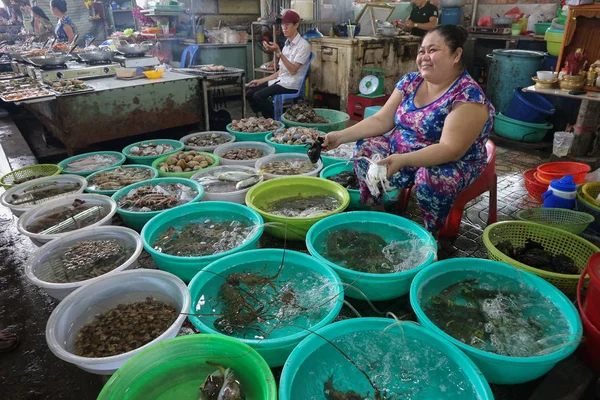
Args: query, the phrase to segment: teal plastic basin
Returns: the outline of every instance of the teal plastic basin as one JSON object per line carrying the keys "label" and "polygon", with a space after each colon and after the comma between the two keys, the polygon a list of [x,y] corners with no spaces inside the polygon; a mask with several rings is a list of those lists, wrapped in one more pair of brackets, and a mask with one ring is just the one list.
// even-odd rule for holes
{"label": "teal plastic basin", "polygon": [[[331,160],[337,160],[338,162],[331,165],[323,169],[320,173],[320,177],[325,179],[330,176],[338,174],[345,171],[351,171],[355,167],[353,162],[348,163],[339,161],[339,159],[330,159]],[[346,189],[348,192],[350,197],[349,210],[365,210],[370,208],[360,202],[360,191],[356,189]],[[400,190],[395,190],[386,195],[384,193],[384,206],[391,206],[397,202]],[[324,164],[325,162],[325,157],[322,157]]]}
{"label": "teal plastic basin", "polygon": [[[393,299],[408,293],[412,281],[419,271],[437,260],[437,244],[431,233],[417,223],[396,215],[372,211],[356,211],[330,216],[313,225],[308,232],[306,239],[306,246],[312,256],[335,270],[344,283],[352,285],[346,289],[346,296],[364,300],[364,296],[352,288],[357,289],[364,293],[369,300],[375,301]],[[381,235],[388,243],[392,240],[400,240],[406,237],[401,229],[413,232],[415,236],[434,249],[424,263],[409,270],[400,272],[385,274],[364,273],[342,267],[329,260],[322,255],[328,237],[331,233],[343,229],[352,229]]]}
{"label": "teal plastic basin", "polygon": [[[301,252],[286,250],[281,274],[272,282],[277,290],[290,283],[295,293],[299,293],[317,290],[324,298],[310,299],[310,304],[300,304],[308,308],[321,307],[315,318],[307,318],[308,311],[303,311],[297,322],[285,321],[275,330],[276,322],[269,325],[264,325],[266,333],[265,340],[240,337],[236,338],[255,349],[266,361],[270,367],[282,366],[296,345],[309,334],[308,330],[300,328],[318,329],[328,324],[336,318],[343,304],[343,288],[336,273],[318,260]],[[218,314],[213,316],[189,316],[190,321],[203,333],[223,334],[214,328],[214,322],[219,316],[220,305],[215,306],[211,300],[218,297],[220,288],[225,282],[224,278],[231,274],[251,271],[261,276],[273,276],[281,265],[283,249],[261,249],[241,252],[225,257],[213,262],[196,274],[189,286],[192,298],[190,314],[202,314],[204,309],[196,307],[202,297],[208,314]],[[319,275],[319,280],[308,279],[310,272]],[[333,293],[328,297],[325,293]]]}
{"label": "teal plastic basin", "polygon": [[314,110],[316,114],[328,119],[331,123],[320,124],[322,123],[304,123],[292,121],[286,118],[286,114],[282,114],[282,120],[285,125],[289,127],[295,126],[299,126],[317,129],[317,130],[328,133],[334,131],[344,130],[350,118],[348,114],[342,111],[320,108],[315,108]]}
{"label": "teal plastic basin", "polygon": [[[204,194],[204,188],[198,182],[183,178],[155,178],[148,180],[139,182],[128,186],[117,191],[112,197],[118,205],[120,198],[127,195],[132,190],[145,185],[170,184],[181,184],[192,187],[196,190],[197,194],[189,203],[199,202]],[[125,210],[118,207],[117,212],[125,224],[127,226],[139,232],[145,226],[147,222],[155,216],[168,210],[145,212],[137,212]]]}
{"label": "teal plastic basin", "polygon": [[[264,142],[274,147],[277,153],[306,153],[311,145],[295,145],[281,144],[270,141],[273,135],[273,132],[267,134],[264,138]],[[325,132],[319,132],[320,134],[325,135]]]}
{"label": "teal plastic basin", "polygon": [[[454,258],[432,264],[417,274],[411,286],[410,293],[410,302],[419,322],[426,328],[457,346],[471,358],[490,383],[505,384],[518,384],[533,380],[543,375],[552,369],[557,363],[574,352],[578,345],[577,339],[582,335],[582,326],[578,313],[569,299],[555,287],[541,278],[501,262],[472,258]],[[522,282],[533,290],[538,292],[554,303],[562,312],[570,327],[569,334],[573,335],[573,343],[561,348],[554,352],[545,355],[528,357],[510,357],[480,350],[466,344],[452,337],[436,326],[427,316],[421,307],[421,299],[423,295],[424,288],[437,277],[447,274],[447,279],[436,281],[443,282],[444,286],[439,288],[440,291],[456,282],[463,280],[467,273],[483,273],[497,275],[502,283],[502,277],[510,278]]]}
{"label": "teal plastic basin", "polygon": [[[154,140],[148,140],[134,143],[127,146],[123,148],[122,152],[127,158],[128,162],[135,164],[150,165],[157,159],[166,155],[173,154],[184,149],[185,145],[183,142],[177,140],[163,139],[158,139]],[[129,153],[131,148],[137,145],[145,144],[145,143],[168,144],[172,146],[175,150],[154,156],[133,156]]]}
{"label": "teal plastic basin", "polygon": [[[58,163],[57,165],[62,168],[61,174],[73,174],[86,177],[96,172],[106,169],[121,165],[125,162],[126,158],[122,153],[113,151],[100,151],[96,152],[93,152],[81,154],[76,156],[70,157]],[[69,170],[66,168],[68,164],[75,161],[85,157],[91,156],[94,155],[103,155],[116,157],[117,161],[111,165],[106,166],[92,170],[83,172],[78,172]]]}
{"label": "teal plastic basin", "polygon": [[[258,213],[243,205],[227,202],[203,202],[188,204],[165,211],[150,219],[141,232],[144,248],[149,252],[159,269],[169,272],[188,282],[194,277],[197,272],[212,262],[228,255],[245,250],[253,249],[257,247],[259,239],[263,232],[263,219]],[[228,251],[213,255],[200,257],[179,257],[159,252],[153,248],[153,244],[158,236],[170,227],[181,228],[189,223],[207,218],[216,219],[244,221],[249,224],[258,226],[248,240],[241,245]]]}
{"label": "teal plastic basin", "polygon": [[[401,398],[459,400],[490,400],[494,398],[489,385],[473,362],[453,345],[413,322],[404,322],[399,326],[392,326],[395,320],[384,318],[357,318],[334,323],[318,330],[318,335],[311,335],[300,343],[288,358],[283,369],[279,385],[279,400],[303,400],[313,398],[323,398],[324,385],[330,377],[334,377],[334,387],[338,390],[353,390],[366,397],[368,391],[372,397],[374,391],[364,375],[325,339],[332,341],[352,360],[359,363],[380,390],[385,389],[381,384],[383,374],[391,376],[394,388],[405,393]],[[359,337],[363,341],[367,341],[367,345],[351,347],[347,342]],[[445,359],[445,368],[435,369]],[[462,391],[458,384],[459,381],[465,383]],[[470,394],[465,390],[470,385]],[[411,355],[403,355],[406,350]]]}
{"label": "teal plastic basin", "polygon": [[233,369],[247,398],[259,400],[277,400],[276,382],[270,369],[262,357],[250,347],[234,339],[218,335],[188,335],[163,341],[141,352],[121,366],[104,386],[97,400],[145,400],[150,399],[165,400],[169,399],[186,400],[198,400],[199,388],[206,376],[214,371],[216,367],[210,366],[207,362],[215,363]]}
{"label": "teal plastic basin", "polygon": [[[265,136],[274,131],[254,132],[245,132],[235,131],[231,129],[231,123],[226,126],[226,130],[230,133],[236,137],[236,142],[251,141],[265,142]],[[284,128],[285,124],[281,122],[279,123],[281,124],[280,128]]]}
{"label": "teal plastic basin", "polygon": [[104,172],[120,168],[120,167],[125,168],[131,168],[151,170],[153,172],[153,176],[149,179],[158,178],[158,171],[154,168],[150,166],[145,165],[133,164],[125,165],[116,166],[99,171],[89,175],[86,178],[88,182],[88,187],[84,190],[89,193],[97,194],[101,194],[111,196],[118,190],[98,190],[90,189],[89,185],[94,176],[101,172]]}
{"label": "teal plastic basin", "polygon": [[536,143],[542,140],[545,136],[549,129],[550,129],[554,126],[550,123],[535,123],[525,122],[508,117],[499,112],[494,118],[494,130],[498,135],[512,140],[529,143]]}

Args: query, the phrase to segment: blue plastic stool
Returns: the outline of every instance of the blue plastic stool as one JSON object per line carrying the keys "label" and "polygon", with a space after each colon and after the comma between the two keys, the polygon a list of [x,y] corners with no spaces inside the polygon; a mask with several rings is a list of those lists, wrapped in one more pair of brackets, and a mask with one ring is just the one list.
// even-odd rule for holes
{"label": "blue plastic stool", "polygon": [[199,46],[197,45],[191,45],[187,47],[186,47],[183,52],[181,57],[180,68],[185,68],[186,66],[186,60],[189,53],[190,56],[190,61],[189,65],[193,65]]}
{"label": "blue plastic stool", "polygon": [[283,113],[283,105],[286,100],[291,99],[304,98],[305,94],[305,83],[310,67],[310,65],[315,57],[314,53],[311,52],[307,67],[298,90],[296,93],[277,95],[273,96],[274,108],[274,119],[277,121],[281,121],[281,117]]}
{"label": "blue plastic stool", "polygon": [[376,114],[378,111],[382,109],[382,106],[372,106],[365,108],[363,119],[365,119]]}

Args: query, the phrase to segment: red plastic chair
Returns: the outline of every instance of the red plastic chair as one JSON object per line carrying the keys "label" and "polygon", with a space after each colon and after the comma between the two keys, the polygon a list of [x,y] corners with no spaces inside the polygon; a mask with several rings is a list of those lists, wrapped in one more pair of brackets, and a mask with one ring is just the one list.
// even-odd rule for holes
{"label": "red plastic chair", "polygon": [[[465,205],[471,200],[479,196],[488,191],[490,192],[489,199],[489,206],[488,225],[497,222],[497,178],[495,169],[496,153],[496,145],[489,139],[486,144],[487,156],[487,165],[481,175],[466,189],[458,194],[444,225],[438,234],[442,237],[454,237],[458,236],[461,221]],[[398,208],[401,213],[406,210],[409,200],[412,188],[407,188],[402,191],[398,201]]]}

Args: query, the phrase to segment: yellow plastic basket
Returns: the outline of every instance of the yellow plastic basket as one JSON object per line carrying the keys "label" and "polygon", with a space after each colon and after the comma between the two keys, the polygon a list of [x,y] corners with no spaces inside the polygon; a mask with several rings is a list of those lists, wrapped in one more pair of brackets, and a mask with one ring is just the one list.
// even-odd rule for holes
{"label": "yellow plastic basket", "polygon": [[551,283],[568,295],[575,295],[580,274],[574,275],[553,273],[528,266],[509,257],[496,248],[496,245],[504,241],[509,241],[514,247],[524,247],[526,240],[531,239],[541,244],[545,250],[554,255],[563,254],[573,259],[580,272],[585,268],[590,257],[600,249],[583,238],[563,230],[540,224],[526,221],[507,221],[496,223],[489,226],[484,230],[483,237],[484,244],[488,250],[488,258],[506,263],[539,276]]}
{"label": "yellow plastic basket", "polygon": [[581,191],[586,201],[591,204],[596,206],[600,206],[600,204],[596,202],[596,199],[600,193],[600,182],[591,182],[593,183],[588,183],[581,185]]}
{"label": "yellow plastic basket", "polygon": [[52,176],[60,174],[63,168],[54,164],[38,164],[19,169],[6,174],[0,178],[0,186],[1,186],[7,189],[24,182],[34,179],[48,176]]}
{"label": "yellow plastic basket", "polygon": [[589,224],[595,221],[594,216],[583,212],[560,208],[533,208],[520,211],[516,215],[520,220],[533,222],[551,226],[578,235],[585,231]]}

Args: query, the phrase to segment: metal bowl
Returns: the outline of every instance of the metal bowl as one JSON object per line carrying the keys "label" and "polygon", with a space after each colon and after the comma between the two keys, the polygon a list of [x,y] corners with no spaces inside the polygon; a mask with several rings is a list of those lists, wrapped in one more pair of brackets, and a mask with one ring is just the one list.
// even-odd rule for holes
{"label": "metal bowl", "polygon": [[95,51],[78,53],[79,58],[87,62],[88,62],[111,61],[114,55],[114,52],[109,50],[105,50],[101,51]]}
{"label": "metal bowl", "polygon": [[123,42],[116,48],[119,52],[125,55],[141,55],[147,53],[154,45],[150,42],[145,42],[138,44],[131,44]]}
{"label": "metal bowl", "polygon": [[493,25],[496,26],[511,25],[513,22],[513,18],[502,17],[500,18],[493,18],[492,21]]}
{"label": "metal bowl", "polygon": [[47,56],[37,57],[33,57],[27,58],[27,61],[37,66],[49,66],[47,65],[56,66],[63,65],[72,58],[66,55],[61,55],[59,56],[55,56],[51,57]]}

